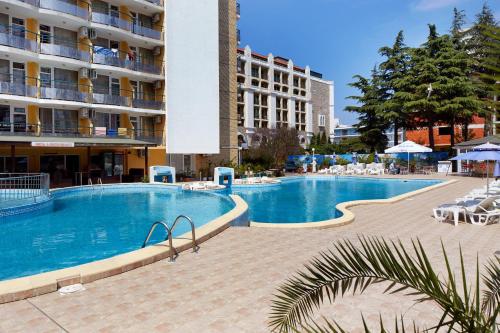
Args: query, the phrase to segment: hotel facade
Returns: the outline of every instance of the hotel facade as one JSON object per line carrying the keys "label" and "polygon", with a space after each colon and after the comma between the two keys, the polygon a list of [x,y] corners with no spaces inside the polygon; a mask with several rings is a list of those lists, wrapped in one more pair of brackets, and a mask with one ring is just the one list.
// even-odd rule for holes
{"label": "hotel facade", "polygon": [[[181,164],[181,168],[195,169],[205,162],[207,154],[229,159],[237,156],[237,128],[232,129],[228,119],[236,119],[236,91],[230,92],[232,84],[236,88],[236,2],[232,0],[170,0],[165,3],[161,0],[75,0],[71,1],[49,0],[0,0],[0,172],[49,172],[54,185],[87,184],[87,177],[116,178],[131,174],[147,174],[147,165]],[[208,87],[205,95],[194,94],[194,86]],[[204,52],[204,59],[193,59]]]}
{"label": "hotel facade", "polygon": [[332,81],[324,80],[321,74],[313,71],[308,67],[300,67],[295,65],[292,60],[270,54],[265,56],[252,51],[248,45],[243,49],[238,49],[237,67],[238,83],[238,137],[240,145],[247,146],[258,145],[267,130],[285,127],[297,129],[300,143],[305,146],[309,143],[313,134],[320,135],[324,134],[328,137],[333,138],[334,101],[334,86]]}

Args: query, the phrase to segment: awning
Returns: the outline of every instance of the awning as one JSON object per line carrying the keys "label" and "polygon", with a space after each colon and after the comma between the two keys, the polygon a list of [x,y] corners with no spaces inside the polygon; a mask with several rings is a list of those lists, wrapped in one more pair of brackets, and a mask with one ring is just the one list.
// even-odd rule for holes
{"label": "awning", "polygon": [[500,135],[493,135],[495,136],[490,136],[471,140],[464,142],[459,143],[454,145],[453,149],[468,150],[470,150],[479,145],[484,144],[489,142],[489,143],[497,145],[500,145]]}
{"label": "awning", "polygon": [[74,147],[104,146],[123,147],[153,147],[158,145],[157,143],[127,138],[95,137],[73,137],[75,138],[68,137],[46,136],[39,137],[35,136],[18,135],[0,135],[0,144],[6,144],[10,145],[15,144],[31,145],[32,142],[43,143],[50,143],[46,146],[54,145],[51,146],[57,146],[57,143],[74,143]]}

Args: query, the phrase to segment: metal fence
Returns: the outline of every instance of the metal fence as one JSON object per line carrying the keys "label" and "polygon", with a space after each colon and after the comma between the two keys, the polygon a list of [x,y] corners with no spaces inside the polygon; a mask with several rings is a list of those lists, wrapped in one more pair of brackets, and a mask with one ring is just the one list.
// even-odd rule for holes
{"label": "metal fence", "polygon": [[38,174],[16,173],[0,173],[0,208],[7,208],[10,206],[15,206],[19,204],[37,202],[49,197],[50,179],[49,174],[43,173]]}

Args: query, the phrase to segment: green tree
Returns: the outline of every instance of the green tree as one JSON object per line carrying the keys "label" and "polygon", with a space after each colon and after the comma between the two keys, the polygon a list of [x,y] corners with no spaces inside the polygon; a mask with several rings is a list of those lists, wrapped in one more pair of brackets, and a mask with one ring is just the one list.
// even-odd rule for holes
{"label": "green tree", "polygon": [[464,46],[464,25],[466,22],[466,18],[464,10],[459,10],[455,7],[453,10],[453,17],[452,24],[450,29],[450,33],[453,39],[453,43],[457,49],[462,49]]}
{"label": "green tree", "polygon": [[[408,74],[409,63],[410,57],[409,58],[408,48],[405,44],[403,31],[400,31],[396,37],[395,41],[392,47],[386,46],[379,49],[379,54],[386,58],[380,65],[380,72],[381,89],[383,89],[384,99],[380,112],[383,114],[383,118],[393,126],[395,133],[401,128],[407,127],[407,115],[403,107],[404,101],[396,95],[396,82]],[[394,145],[399,144],[399,138],[396,134],[394,137]]]}
{"label": "green tree", "polygon": [[348,84],[360,91],[360,96],[349,96],[348,98],[357,102],[357,105],[349,106],[345,108],[346,111],[358,113],[358,122],[355,126],[360,134],[360,141],[369,147],[370,153],[376,150],[383,151],[387,145],[387,138],[384,131],[388,128],[388,123],[384,118],[381,111],[381,106],[384,101],[384,92],[380,85],[380,76],[377,68],[373,68],[370,80],[359,75],[354,76],[355,82]]}
{"label": "green tree", "polygon": [[[492,78],[494,73],[488,64],[490,63],[492,54],[492,47],[495,43],[495,39],[491,35],[491,31],[498,27],[498,24],[491,9],[485,3],[482,8],[481,12],[477,14],[473,26],[467,31],[466,36],[467,41],[466,46],[468,53],[473,57],[474,80],[479,97],[485,100],[492,100],[495,95],[495,82]],[[488,126],[492,111],[491,104],[485,103],[480,115],[486,118]],[[496,59],[500,56],[496,53]],[[491,132],[488,128],[486,132]]]}
{"label": "green tree", "polygon": [[[500,309],[500,257],[493,258],[484,267],[484,271],[481,275],[478,263],[472,284],[466,277],[466,270],[461,250],[460,257],[459,276],[455,275],[444,247],[442,251],[445,270],[443,275],[435,270],[420,241],[413,241],[409,250],[399,241],[387,242],[383,239],[360,237],[359,244],[346,240],[334,244],[334,250],[323,252],[309,263],[303,270],[287,280],[278,290],[271,308],[270,325],[273,332],[306,332],[310,333],[345,332],[339,325],[326,319],[326,328],[310,319],[325,301],[332,302],[348,293],[362,293],[372,285],[386,281],[388,285],[384,293],[396,293],[403,292],[418,302],[433,302],[441,309],[440,321],[426,331],[432,331],[492,333],[496,331],[497,319]],[[396,322],[395,332],[405,332],[403,318],[400,323]],[[380,318],[380,332],[387,333]],[[370,331],[365,324],[365,333]],[[415,323],[415,332],[419,331]]]}
{"label": "green tree", "polygon": [[321,133],[320,144],[323,145],[328,143],[328,140],[325,132],[324,131]]}

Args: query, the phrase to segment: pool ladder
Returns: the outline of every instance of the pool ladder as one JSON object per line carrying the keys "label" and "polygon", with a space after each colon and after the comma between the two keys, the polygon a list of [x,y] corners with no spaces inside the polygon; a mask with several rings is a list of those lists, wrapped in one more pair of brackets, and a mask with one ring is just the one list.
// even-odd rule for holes
{"label": "pool ladder", "polygon": [[[95,185],[100,185],[101,190],[102,189],[103,183],[102,184],[102,179],[99,177],[97,180],[97,184]],[[94,190],[94,187],[91,177],[89,177],[88,180],[88,185],[90,185]]]}
{"label": "pool ladder", "polygon": [[165,229],[167,231],[167,235],[165,239],[169,241],[169,248],[171,249],[170,254],[170,262],[174,262],[178,254],[177,250],[173,247],[172,242],[172,234],[179,221],[186,220],[190,223],[192,236],[192,246],[193,252],[197,252],[199,248],[196,242],[195,229],[194,223],[190,217],[183,215],[179,215],[175,220],[170,228],[166,223],[162,221],[158,221],[153,223],[145,240],[142,246],[144,248],[152,235],[152,234],[158,225],[162,225]]}

